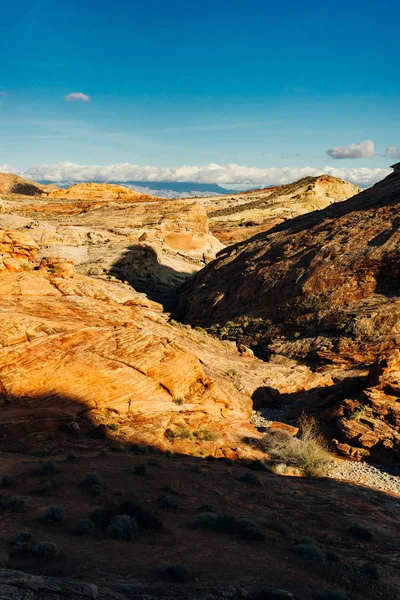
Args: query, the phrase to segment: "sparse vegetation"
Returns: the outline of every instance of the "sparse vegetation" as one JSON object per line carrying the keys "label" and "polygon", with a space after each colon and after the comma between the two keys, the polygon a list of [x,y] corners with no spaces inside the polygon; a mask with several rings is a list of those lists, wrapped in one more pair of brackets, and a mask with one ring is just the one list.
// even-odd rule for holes
{"label": "sparse vegetation", "polygon": [[98,528],[106,529],[114,516],[121,515],[127,515],[134,518],[138,525],[139,529],[158,531],[162,529],[162,522],[156,514],[148,510],[136,502],[129,500],[123,500],[118,504],[106,506],[105,508],[98,509],[93,512],[90,518]]}
{"label": "sparse vegetation", "polygon": [[77,535],[83,536],[92,534],[95,530],[95,526],[93,522],[89,519],[80,519],[75,522],[73,529],[73,533]]}
{"label": "sparse vegetation", "polygon": [[58,506],[52,506],[46,508],[41,518],[41,521],[46,524],[53,523],[60,523],[64,521],[65,517],[65,512],[63,508]]}
{"label": "sparse vegetation", "polygon": [[275,464],[282,464],[299,470],[306,475],[311,476],[321,476],[325,474],[332,460],[314,419],[304,416],[299,420],[300,433],[299,437],[293,437],[288,433],[284,431],[268,431],[263,437],[259,445],[262,450],[268,454],[271,461]]}
{"label": "sparse vegetation", "polygon": [[175,429],[168,428],[165,432],[165,437],[170,440],[179,439],[189,439],[193,436],[192,435],[191,431],[187,428],[183,426],[177,426],[177,428]]}
{"label": "sparse vegetation", "polygon": [[229,369],[226,373],[228,376],[233,377],[237,375],[237,371],[233,368]]}
{"label": "sparse vegetation", "polygon": [[134,518],[124,514],[120,515],[117,515],[112,518],[108,526],[107,531],[110,538],[118,540],[122,540],[129,541],[135,538],[138,528],[136,520]]}
{"label": "sparse vegetation", "polygon": [[238,519],[230,515],[220,514],[212,512],[204,512],[199,514],[192,520],[191,525],[192,529],[205,529],[222,532],[230,534],[236,534],[240,535],[242,539],[250,541],[263,541],[265,538],[265,534],[257,528],[255,523],[249,519]]}
{"label": "sparse vegetation", "polygon": [[219,436],[217,434],[210,431],[206,429],[199,429],[193,432],[193,436],[199,441],[205,441],[205,442],[217,440]]}
{"label": "sparse vegetation", "polygon": [[60,553],[60,549],[55,543],[43,541],[34,546],[34,551],[35,555],[44,560],[54,560],[59,557]]}
{"label": "sparse vegetation", "polygon": [[120,427],[120,424],[116,422],[114,422],[107,425],[108,429],[109,429],[114,432],[115,432],[119,431]]}
{"label": "sparse vegetation", "polygon": [[179,506],[175,498],[171,495],[166,493],[162,493],[159,497],[158,502],[159,502],[160,508],[164,509],[175,510],[175,511],[179,510]]}
{"label": "sparse vegetation", "polygon": [[90,488],[93,486],[97,485],[102,487],[103,485],[103,481],[101,477],[101,476],[94,472],[90,472],[85,474],[82,478],[80,482],[80,486],[83,487]]}
{"label": "sparse vegetation", "polygon": [[173,402],[178,405],[183,405],[185,401],[183,397],[179,396],[181,397],[177,397]]}
{"label": "sparse vegetation", "polygon": [[301,557],[310,560],[317,562],[325,562],[325,556],[321,549],[317,545],[313,543],[308,541],[304,541],[296,544],[292,546],[292,552]]}
{"label": "sparse vegetation", "polygon": [[25,500],[17,496],[5,496],[1,495],[0,498],[0,509],[18,511],[25,510]]}

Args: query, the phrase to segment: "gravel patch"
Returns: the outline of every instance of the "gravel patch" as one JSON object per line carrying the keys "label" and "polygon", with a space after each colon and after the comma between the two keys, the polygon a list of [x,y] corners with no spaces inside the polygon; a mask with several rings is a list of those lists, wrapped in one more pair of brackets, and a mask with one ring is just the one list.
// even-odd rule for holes
{"label": "gravel patch", "polygon": [[[376,466],[363,462],[357,462],[334,457],[334,460],[326,475],[330,478],[359,484],[386,492],[390,492],[395,494],[400,495],[400,468],[387,468]],[[253,411],[252,418],[252,422],[255,427],[261,431],[268,428],[273,421],[286,422],[283,416],[287,411],[287,407],[283,406],[275,409],[265,409],[260,413]]]}

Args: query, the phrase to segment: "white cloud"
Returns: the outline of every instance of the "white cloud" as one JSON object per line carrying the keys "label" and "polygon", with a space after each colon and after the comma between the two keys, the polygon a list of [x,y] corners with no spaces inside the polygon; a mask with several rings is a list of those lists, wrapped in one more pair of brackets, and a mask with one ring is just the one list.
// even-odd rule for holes
{"label": "white cloud", "polygon": [[36,181],[44,180],[55,182],[115,181],[123,183],[131,181],[215,183],[228,186],[235,184],[251,187],[290,183],[308,175],[316,176],[326,173],[346,180],[367,188],[391,173],[391,169],[375,168],[338,168],[327,166],[322,168],[308,167],[270,167],[266,168],[248,167],[233,164],[227,165],[209,164],[201,166],[182,166],[175,168],[166,168],[151,166],[143,166],[127,163],[113,164],[105,166],[89,165],[80,165],[70,162],[64,162],[55,164],[44,164],[30,169],[22,175]]}
{"label": "white cloud", "polygon": [[18,170],[10,165],[8,164],[2,164],[4,165],[0,165],[0,173],[7,173],[18,174]]}
{"label": "white cloud", "polygon": [[347,146],[336,146],[326,151],[328,155],[335,159],[346,159],[373,158],[375,155],[375,143],[371,140],[365,140],[359,143],[354,143]]}
{"label": "white cloud", "polygon": [[385,156],[392,159],[400,159],[400,149],[395,146],[391,146],[387,148],[385,152]]}
{"label": "white cloud", "polygon": [[89,102],[91,98],[87,95],[83,93],[79,92],[76,92],[66,95],[64,99],[69,102],[74,101],[78,101]]}

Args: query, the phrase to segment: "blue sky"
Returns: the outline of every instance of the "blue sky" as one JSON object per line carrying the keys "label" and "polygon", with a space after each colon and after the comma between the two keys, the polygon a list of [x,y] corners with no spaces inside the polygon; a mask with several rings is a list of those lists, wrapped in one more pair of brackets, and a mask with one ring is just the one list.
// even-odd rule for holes
{"label": "blue sky", "polygon": [[[306,167],[321,169],[326,166],[354,175],[362,168],[378,174],[397,160],[400,143],[400,95],[398,27],[400,6],[391,0],[304,1],[272,3],[265,0],[217,0],[192,3],[180,1],[94,1],[14,0],[3,6],[0,27],[0,165],[7,164],[22,172],[38,166],[40,173],[55,173],[55,168],[40,166],[70,162],[78,166],[123,164],[169,168],[170,177],[180,176],[176,169],[184,165],[199,167],[213,163],[222,166],[231,164],[257,169],[260,177],[274,166],[289,179]],[[355,149],[356,158],[331,158],[326,150],[358,144],[367,139],[375,143],[374,150]],[[90,99],[64,100],[71,93],[82,93]],[[245,178],[232,169],[223,177]],[[249,178],[258,176],[249,170]]]}

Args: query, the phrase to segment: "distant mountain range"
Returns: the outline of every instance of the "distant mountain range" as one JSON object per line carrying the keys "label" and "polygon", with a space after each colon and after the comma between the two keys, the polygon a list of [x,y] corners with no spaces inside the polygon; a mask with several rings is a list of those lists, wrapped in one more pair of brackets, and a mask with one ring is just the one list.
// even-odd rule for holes
{"label": "distant mountain range", "polygon": [[[198,197],[217,196],[238,193],[239,190],[228,189],[224,188],[217,184],[211,183],[181,182],[167,182],[131,181],[127,182],[113,181],[107,181],[107,183],[122,185],[139,192],[150,195],[167,198],[177,198]],[[40,184],[55,184],[63,188],[69,187],[78,182],[74,181],[51,182],[46,180],[41,180]]]}

